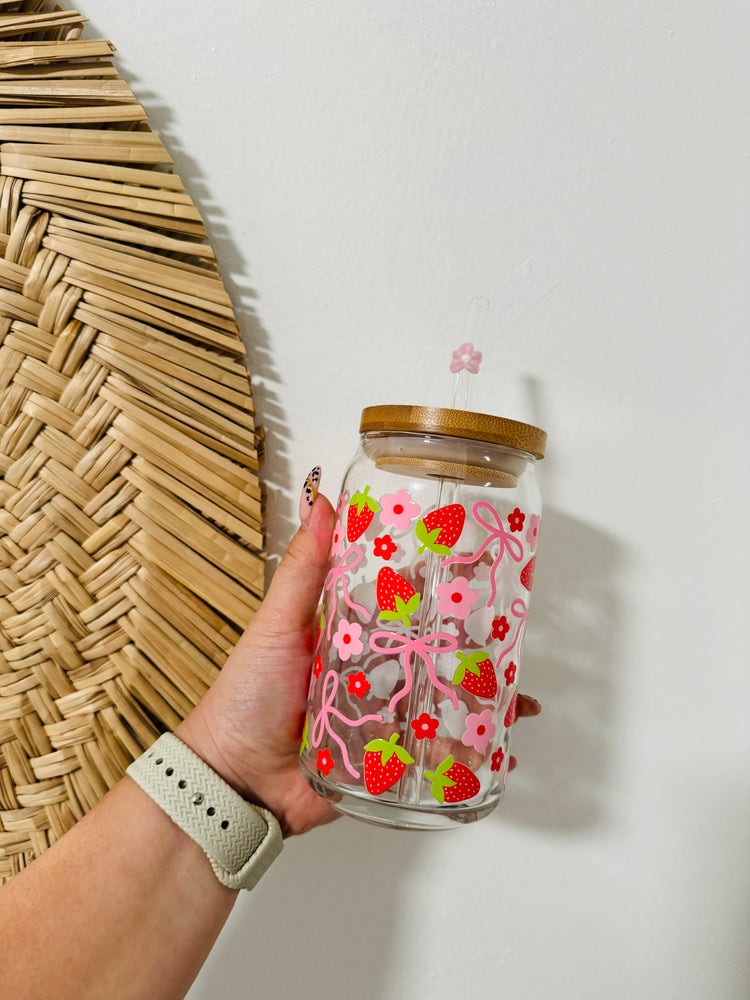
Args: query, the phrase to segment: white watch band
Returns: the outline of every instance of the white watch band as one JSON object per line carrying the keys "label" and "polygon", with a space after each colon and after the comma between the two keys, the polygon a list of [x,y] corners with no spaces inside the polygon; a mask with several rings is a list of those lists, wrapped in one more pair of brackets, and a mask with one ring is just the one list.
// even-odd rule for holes
{"label": "white watch band", "polygon": [[127,773],[161,808],[169,817],[201,847],[206,854],[219,881],[233,889],[253,888],[282,850],[283,840],[278,822],[270,811],[247,802],[173,733],[165,733],[127,768]]}

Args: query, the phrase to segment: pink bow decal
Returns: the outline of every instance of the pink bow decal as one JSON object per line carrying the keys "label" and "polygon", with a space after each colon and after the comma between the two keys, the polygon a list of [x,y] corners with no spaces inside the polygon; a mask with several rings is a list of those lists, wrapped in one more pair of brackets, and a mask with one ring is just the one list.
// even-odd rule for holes
{"label": "pink bow decal", "polygon": [[495,670],[499,670],[503,660],[518,644],[518,650],[516,655],[519,662],[522,653],[526,627],[528,611],[527,606],[523,600],[519,598],[513,601],[510,609],[513,616],[520,620],[514,640],[501,654],[495,666]]}
{"label": "pink bow decal", "polygon": [[344,741],[333,730],[329,721],[329,716],[333,716],[348,725],[354,727],[358,727],[369,721],[383,721],[382,715],[371,714],[363,716],[358,719],[349,719],[333,706],[337,694],[339,678],[335,670],[329,670],[324,680],[323,685],[321,709],[313,725],[311,735],[312,746],[318,748],[321,743],[325,731],[337,743],[341,751],[344,765],[349,773],[358,780],[360,775],[351,764]]}
{"label": "pink bow decal", "polygon": [[[413,653],[421,657],[427,666],[430,679],[434,686],[448,696],[454,708],[458,709],[458,700],[454,691],[444,685],[437,677],[432,655],[455,651],[457,647],[457,638],[446,633],[433,633],[414,639],[410,637],[387,631],[377,631],[369,638],[370,649],[383,653],[403,653],[403,666],[405,677],[405,683],[401,690],[392,697],[389,706],[389,711],[393,711],[395,706],[412,688],[411,657]],[[380,638],[397,641],[395,645],[380,645],[375,641]]]}
{"label": "pink bow decal", "polygon": [[[476,553],[470,556],[451,556],[442,560],[441,566],[446,566],[452,563],[472,564],[478,560],[493,541],[499,540],[500,544],[499,551],[492,564],[490,572],[491,582],[491,590],[487,606],[492,606],[496,596],[496,572],[506,550],[514,561],[520,562],[523,556],[523,546],[519,539],[507,532],[503,524],[500,514],[486,501],[478,501],[473,505],[472,513],[476,521],[488,530],[489,534]],[[479,509],[485,509],[494,521],[494,525],[480,516]]]}
{"label": "pink bow decal", "polygon": [[356,546],[350,546],[343,554],[337,565],[329,569],[324,586],[324,593],[331,589],[331,612],[327,622],[326,637],[330,642],[331,634],[331,627],[336,609],[336,591],[337,583],[341,584],[343,598],[349,608],[362,614],[368,622],[373,615],[364,607],[352,601],[349,594],[346,579],[346,572],[356,569],[362,558],[362,550]]}

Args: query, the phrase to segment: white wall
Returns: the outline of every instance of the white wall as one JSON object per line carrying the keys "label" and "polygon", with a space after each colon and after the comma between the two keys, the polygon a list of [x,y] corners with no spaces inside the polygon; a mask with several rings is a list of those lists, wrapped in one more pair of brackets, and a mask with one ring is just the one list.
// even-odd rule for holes
{"label": "white wall", "polygon": [[299,487],[308,469],[319,461],[332,498],[355,442],[360,408],[373,402],[449,403],[449,351],[461,341],[469,299],[480,294],[493,302],[475,408],[541,423],[550,433],[549,455],[540,472],[547,502],[522,686],[544,702],[541,720],[521,723],[513,745],[521,761],[501,811],[473,827],[449,835],[388,833],[346,820],[290,844],[259,890],[241,900],[189,998],[300,997],[310,1000],[449,1000],[487,996],[529,1000],[739,1000],[747,995],[748,756],[747,587],[747,349],[740,339],[747,311],[747,202],[741,182],[748,151],[748,5],[740,0],[421,1],[98,0],[83,7],[96,33],[116,42],[120,68],[152,115],[208,224],[247,339],[258,401],[268,433],[269,551],[278,555],[292,530]]}

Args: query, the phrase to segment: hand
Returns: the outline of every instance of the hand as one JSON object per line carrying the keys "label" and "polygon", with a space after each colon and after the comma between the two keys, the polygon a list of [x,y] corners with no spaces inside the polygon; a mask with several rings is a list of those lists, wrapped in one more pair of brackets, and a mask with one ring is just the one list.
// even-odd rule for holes
{"label": "hand", "polygon": [[209,692],[175,733],[246,799],[265,805],[278,819],[285,835],[302,833],[339,815],[308,786],[299,769],[299,748],[306,703],[314,639],[313,621],[325,574],[336,515],[326,497],[319,495],[313,506],[307,526],[298,530],[277,568],[263,604],[231,654]]}

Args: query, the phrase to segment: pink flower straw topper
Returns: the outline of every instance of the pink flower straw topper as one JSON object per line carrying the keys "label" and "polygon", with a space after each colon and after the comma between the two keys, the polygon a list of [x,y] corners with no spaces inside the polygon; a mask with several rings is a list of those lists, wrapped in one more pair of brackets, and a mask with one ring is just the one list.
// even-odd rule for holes
{"label": "pink flower straw topper", "polygon": [[455,374],[465,370],[472,374],[478,374],[482,360],[482,352],[476,349],[472,343],[467,342],[460,345],[457,349],[453,351],[450,366],[450,371]]}
{"label": "pink flower straw topper", "polygon": [[468,377],[478,374],[483,358],[482,352],[474,346],[477,338],[484,331],[489,304],[486,299],[474,297],[471,301],[468,320],[465,333],[466,341],[453,351],[450,363],[450,372],[455,375],[453,390],[452,409],[468,409],[472,378]]}

